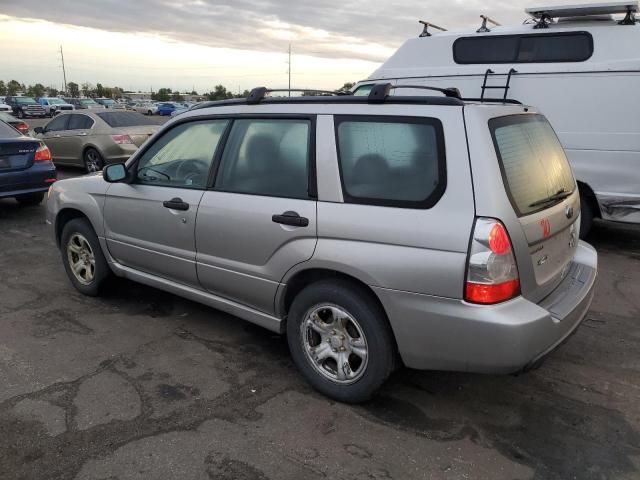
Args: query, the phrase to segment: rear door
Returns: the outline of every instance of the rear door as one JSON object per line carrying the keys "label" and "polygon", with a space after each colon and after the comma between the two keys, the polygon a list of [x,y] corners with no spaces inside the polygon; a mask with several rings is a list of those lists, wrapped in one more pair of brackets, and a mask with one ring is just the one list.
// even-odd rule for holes
{"label": "rear door", "polygon": [[566,273],[577,247],[579,232],[579,195],[573,173],[560,142],[548,121],[541,115],[514,115],[490,119],[489,126],[502,172],[503,181],[512,206],[517,215],[529,248],[529,263],[534,273],[536,285],[541,289],[558,283]]}
{"label": "rear door", "polygon": [[274,313],[274,299],[279,283],[290,268],[310,258],[313,254],[317,239],[314,167],[314,117],[247,118],[236,119],[231,128],[219,166],[213,189],[205,193],[200,204],[196,228],[197,262],[198,277],[204,288],[215,294],[268,313]]}

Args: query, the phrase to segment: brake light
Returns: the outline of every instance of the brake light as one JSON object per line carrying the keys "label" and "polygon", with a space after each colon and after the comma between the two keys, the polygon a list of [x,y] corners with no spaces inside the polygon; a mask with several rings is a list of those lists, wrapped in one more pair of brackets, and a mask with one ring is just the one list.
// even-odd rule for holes
{"label": "brake light", "polygon": [[16,125],[16,128],[22,132],[28,132],[29,129],[29,125],[28,124],[24,122],[21,122]]}
{"label": "brake light", "polygon": [[130,136],[125,134],[126,135],[111,135],[112,140],[117,144],[133,144],[132,140],[131,140]]}
{"label": "brake light", "polygon": [[40,142],[40,146],[38,148],[35,153],[34,161],[51,161],[52,157],[51,153],[49,149],[44,143]]}
{"label": "brake light", "polygon": [[520,295],[520,286],[519,277],[510,239],[504,226],[500,221],[489,218],[478,218],[475,223],[467,269],[467,278],[465,288],[465,301],[481,304],[493,304],[505,301]]}

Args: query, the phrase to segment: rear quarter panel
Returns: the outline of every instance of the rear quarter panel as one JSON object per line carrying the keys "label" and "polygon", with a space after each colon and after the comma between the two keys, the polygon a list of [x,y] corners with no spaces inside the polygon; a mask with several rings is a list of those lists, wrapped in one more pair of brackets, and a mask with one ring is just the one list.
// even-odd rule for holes
{"label": "rear quarter panel", "polygon": [[337,106],[335,114],[383,115],[425,117],[437,118],[442,122],[445,139],[447,177],[446,190],[436,205],[428,209],[412,209],[343,203],[335,142],[334,121],[332,114],[319,116],[317,136],[318,204],[318,244],[312,259],[289,272],[287,279],[302,269],[321,268],[335,270],[351,275],[372,286],[453,298],[462,298],[469,235],[474,217],[474,203],[464,124],[461,107],[380,105],[375,106],[347,107],[343,113]]}

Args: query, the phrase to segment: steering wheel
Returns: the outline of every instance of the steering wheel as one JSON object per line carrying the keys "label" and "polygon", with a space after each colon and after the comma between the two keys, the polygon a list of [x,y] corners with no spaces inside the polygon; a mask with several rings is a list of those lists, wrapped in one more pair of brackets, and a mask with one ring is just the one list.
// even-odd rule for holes
{"label": "steering wheel", "polygon": [[175,177],[186,185],[203,185],[204,183],[203,179],[206,179],[207,173],[208,175],[209,166],[205,161],[197,159],[191,159],[187,160],[183,160],[177,167]]}

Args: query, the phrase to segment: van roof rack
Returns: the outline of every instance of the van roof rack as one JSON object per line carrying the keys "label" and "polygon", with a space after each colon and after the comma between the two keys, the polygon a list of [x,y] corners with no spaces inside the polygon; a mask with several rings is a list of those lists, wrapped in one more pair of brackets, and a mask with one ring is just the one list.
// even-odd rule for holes
{"label": "van roof rack", "polygon": [[291,92],[302,92],[303,94],[309,92],[316,94],[320,94],[323,96],[335,96],[350,95],[350,92],[345,92],[315,89],[289,89],[291,88],[283,89],[269,89],[265,87],[257,87],[252,89],[245,101],[249,104],[255,104],[259,103],[271,93],[278,92],[287,92],[290,97]]}

